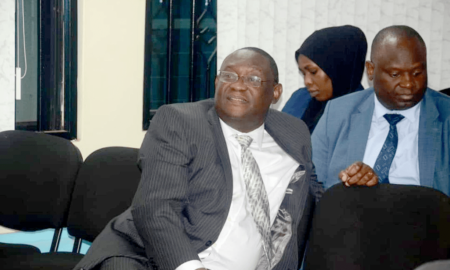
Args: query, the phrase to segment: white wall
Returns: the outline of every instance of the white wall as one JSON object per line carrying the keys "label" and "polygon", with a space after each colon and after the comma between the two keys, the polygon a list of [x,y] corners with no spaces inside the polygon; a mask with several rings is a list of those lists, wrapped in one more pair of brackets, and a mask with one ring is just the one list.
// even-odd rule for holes
{"label": "white wall", "polygon": [[[349,24],[360,27],[366,35],[368,41],[370,54],[370,46],[376,33],[384,27],[396,24],[404,24],[410,26],[419,32],[427,44],[428,56],[428,71],[429,87],[438,90],[450,87],[450,0],[314,0],[218,0],[218,69],[226,56],[234,50],[247,46],[260,47],[273,56],[279,67],[280,81],[284,87],[284,92],[282,98],[274,108],[281,109],[289,98],[293,91],[304,86],[303,79],[299,74],[297,65],[294,58],[294,53],[308,36],[315,30],[330,26]],[[369,82],[364,78],[363,85],[367,87]]]}
{"label": "white wall", "polygon": [[108,146],[117,146],[140,147],[145,133],[142,129],[143,107],[144,40],[145,32],[145,0],[134,0],[130,1],[116,0],[79,0],[78,21],[78,138],[74,143],[81,151],[84,158],[97,149]]}
{"label": "white wall", "polygon": [[15,75],[14,77],[15,69],[15,0],[1,0],[0,3],[0,131],[14,129],[15,101]]}

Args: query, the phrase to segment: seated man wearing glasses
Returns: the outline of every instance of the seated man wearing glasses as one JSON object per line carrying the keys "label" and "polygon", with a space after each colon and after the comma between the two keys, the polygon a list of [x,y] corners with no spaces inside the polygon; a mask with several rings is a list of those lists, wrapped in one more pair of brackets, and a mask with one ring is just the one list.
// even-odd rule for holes
{"label": "seated man wearing glasses", "polygon": [[[246,48],[235,51],[226,58],[215,81],[216,92],[214,100],[164,106],[158,110],[146,135],[140,151],[139,164],[142,170],[142,178],[132,205],[128,210],[111,221],[93,244],[88,253],[75,269],[177,269],[212,269],[216,270],[235,269],[298,269],[299,254],[303,248],[308,231],[296,231],[300,220],[310,214],[303,211],[309,195],[317,201],[323,190],[321,184],[317,182],[311,158],[310,135],[305,123],[294,117],[268,108],[281,97],[282,87],[278,82],[277,66],[271,56],[258,48]],[[376,184],[377,179],[370,168],[362,164],[355,164],[346,171],[347,176],[354,177],[361,181]]]}

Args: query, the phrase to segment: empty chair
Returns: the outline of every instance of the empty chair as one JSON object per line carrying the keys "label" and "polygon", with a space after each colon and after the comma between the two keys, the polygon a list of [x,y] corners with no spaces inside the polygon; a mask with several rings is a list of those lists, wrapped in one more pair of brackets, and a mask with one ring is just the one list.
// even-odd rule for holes
{"label": "empty chair", "polygon": [[[92,242],[111,219],[125,211],[130,206],[140,180],[141,173],[137,165],[138,154],[139,150],[135,148],[119,147],[108,147],[96,151],[87,157],[80,171],[77,180],[73,195],[68,218],[68,230],[69,234],[77,238],[79,244],[81,239]],[[73,251],[79,252],[80,246],[76,244]]]}
{"label": "empty chair", "polygon": [[32,270],[45,269],[64,269],[71,270],[81,259],[83,255],[79,254],[82,240],[92,242],[103,229],[110,220],[124,211],[130,206],[139,182],[141,173],[137,165],[138,149],[134,148],[120,147],[107,147],[98,150],[89,155],[85,160],[81,167],[77,177],[71,200],[67,222],[67,227],[69,234],[75,238],[73,252],[62,252],[42,254],[32,254],[25,257],[27,261],[9,265],[7,269],[34,269]]}
{"label": "empty chair", "polygon": [[[17,230],[28,231],[35,231],[50,228],[56,228],[50,251],[55,252],[58,247],[59,239],[67,217],[70,200],[77,174],[82,161],[81,153],[70,141],[54,136],[27,131],[5,131],[0,133],[0,225]],[[13,255],[40,253],[35,247],[2,243],[0,247],[1,260]]]}
{"label": "empty chair", "polygon": [[337,184],[325,192],[317,207],[314,216],[310,241],[306,255],[305,270],[312,269],[318,270],[325,269],[329,270],[338,269],[354,270],[387,269],[412,269],[426,262],[450,258],[450,208],[449,197],[439,191],[426,187],[414,186],[381,184],[375,187],[356,187],[348,188],[341,184]]}

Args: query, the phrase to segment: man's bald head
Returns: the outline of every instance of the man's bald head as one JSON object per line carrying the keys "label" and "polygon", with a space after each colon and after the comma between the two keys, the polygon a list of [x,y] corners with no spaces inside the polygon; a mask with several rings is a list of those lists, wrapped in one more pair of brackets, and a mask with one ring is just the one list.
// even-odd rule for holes
{"label": "man's bald head", "polygon": [[408,26],[402,25],[393,25],[395,26],[390,26],[383,29],[376,35],[373,41],[371,49],[371,61],[375,60],[379,53],[379,49],[384,44],[392,42],[396,42],[400,39],[405,38],[416,38],[424,47],[426,52],[426,46],[424,41],[418,32],[412,28]]}
{"label": "man's bald head", "polygon": [[259,48],[253,47],[246,47],[237,50],[231,54],[226,57],[228,57],[234,53],[245,50],[252,51],[262,56],[269,62],[270,68],[274,77],[274,82],[277,83],[279,82],[279,78],[277,65],[275,61],[272,56],[263,50]]}
{"label": "man's bald head", "polygon": [[381,104],[386,108],[390,110],[406,110],[418,104],[422,99],[427,88],[427,72],[426,47],[424,41],[414,29],[406,26],[391,26],[380,31],[375,38],[372,45],[371,61],[366,61],[366,68],[369,79],[373,81],[373,87],[377,97]]}

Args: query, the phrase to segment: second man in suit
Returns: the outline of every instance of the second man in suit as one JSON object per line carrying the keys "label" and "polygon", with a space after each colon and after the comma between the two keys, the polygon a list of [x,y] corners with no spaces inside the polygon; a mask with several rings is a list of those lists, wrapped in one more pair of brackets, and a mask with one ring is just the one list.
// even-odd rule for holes
{"label": "second man in suit", "polygon": [[369,79],[373,81],[373,88],[346,96],[332,101],[328,105],[312,136],[313,158],[319,181],[324,182],[326,189],[338,182],[337,174],[357,159],[372,167],[379,177],[380,183],[406,184],[433,187],[450,196],[450,98],[427,87],[427,63],[425,42],[415,30],[407,26],[391,26],[380,31],[375,37],[372,45],[371,60],[365,63]]}

